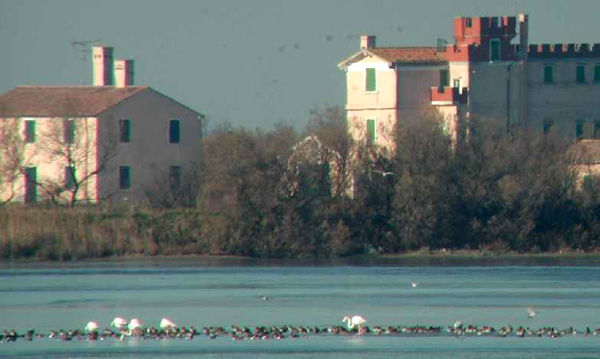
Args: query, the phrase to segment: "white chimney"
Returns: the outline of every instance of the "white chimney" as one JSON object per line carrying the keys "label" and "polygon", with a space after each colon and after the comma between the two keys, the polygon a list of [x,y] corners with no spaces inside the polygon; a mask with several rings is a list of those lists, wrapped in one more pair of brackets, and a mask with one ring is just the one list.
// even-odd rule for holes
{"label": "white chimney", "polygon": [[114,86],[113,73],[113,47],[93,47],[93,86]]}
{"label": "white chimney", "polygon": [[118,59],[120,60],[115,60],[114,65],[115,87],[121,87],[132,86],[134,83],[134,60],[126,60]]}
{"label": "white chimney", "polygon": [[369,49],[377,47],[376,46],[376,36],[361,36],[360,39],[360,48],[361,50],[365,49]]}

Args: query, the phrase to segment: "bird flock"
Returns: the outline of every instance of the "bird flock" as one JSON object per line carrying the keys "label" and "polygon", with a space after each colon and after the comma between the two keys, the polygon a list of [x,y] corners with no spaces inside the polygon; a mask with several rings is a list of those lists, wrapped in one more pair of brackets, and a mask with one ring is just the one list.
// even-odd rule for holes
{"label": "bird flock", "polygon": [[427,326],[423,325],[407,326],[400,325],[392,326],[377,326],[369,327],[365,318],[359,315],[343,316],[342,325],[322,326],[295,326],[291,325],[271,326],[258,326],[252,327],[232,325],[227,329],[219,326],[204,327],[199,331],[193,326],[179,326],[168,318],[163,318],[158,326],[145,326],[142,320],[136,318],[129,320],[119,317],[114,318],[109,327],[102,329],[97,321],[90,321],[81,329],[63,330],[53,330],[48,334],[39,333],[32,329],[21,335],[14,330],[4,330],[0,337],[0,343],[10,343],[19,340],[29,341],[47,338],[60,341],[99,341],[111,339],[122,341],[127,338],[150,339],[184,339],[191,340],[198,336],[214,339],[221,337],[229,338],[236,341],[278,339],[307,337],[311,335],[346,335],[379,336],[385,335],[402,337],[413,336],[438,336],[475,337],[487,336],[502,337],[550,337],[555,338],[578,335],[599,337],[600,328],[593,330],[589,327],[584,330],[578,330],[572,327],[563,330],[552,327],[544,327],[536,329],[521,326],[515,327],[510,325],[497,328],[490,326],[464,325],[460,320],[449,326]]}

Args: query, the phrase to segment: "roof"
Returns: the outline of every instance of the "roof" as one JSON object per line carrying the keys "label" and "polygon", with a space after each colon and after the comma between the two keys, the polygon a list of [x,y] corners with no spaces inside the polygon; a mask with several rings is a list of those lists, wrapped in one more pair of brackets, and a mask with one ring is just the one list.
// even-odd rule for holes
{"label": "roof", "polygon": [[445,61],[444,57],[437,52],[436,48],[428,47],[399,47],[395,48],[374,48],[366,50],[372,53],[387,60],[392,63],[441,63]]}
{"label": "roof", "polygon": [[430,47],[383,47],[379,48],[374,48],[364,49],[341,62],[337,66],[343,69],[356,62],[360,61],[368,56],[377,56],[391,64],[423,64],[427,65],[436,64],[441,64],[446,62],[444,54],[437,51],[436,48]]}
{"label": "roof", "polygon": [[108,86],[22,86],[0,95],[0,117],[14,116],[23,117],[35,117],[96,116],[123,101],[149,88],[145,86],[116,87]]}

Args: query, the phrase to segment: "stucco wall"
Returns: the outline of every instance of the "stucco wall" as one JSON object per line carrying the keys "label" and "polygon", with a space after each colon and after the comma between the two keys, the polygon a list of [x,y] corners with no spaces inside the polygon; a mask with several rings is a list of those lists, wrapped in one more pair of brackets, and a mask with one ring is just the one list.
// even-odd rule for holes
{"label": "stucco wall", "polygon": [[[113,201],[141,201],[145,199],[145,190],[161,190],[157,184],[168,176],[170,166],[181,166],[185,175],[186,170],[190,170],[194,163],[200,163],[201,124],[197,114],[169,98],[149,89],[121,103],[99,116],[100,130],[99,139],[100,143],[107,143],[115,146],[115,155],[111,158],[107,171],[100,176],[99,185],[101,198],[109,198]],[[121,144],[118,140],[120,119],[129,119],[131,123],[131,142]],[[129,166],[131,171],[131,189],[119,189],[119,166]],[[177,118],[180,122],[180,142],[176,144],[169,143],[169,121]]]}

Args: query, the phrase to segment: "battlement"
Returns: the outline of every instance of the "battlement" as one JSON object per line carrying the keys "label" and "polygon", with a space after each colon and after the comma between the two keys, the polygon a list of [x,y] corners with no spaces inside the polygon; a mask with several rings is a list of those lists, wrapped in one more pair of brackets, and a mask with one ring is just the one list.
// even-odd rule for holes
{"label": "battlement", "polygon": [[586,44],[588,43],[576,44],[573,43],[567,44],[557,43],[559,44],[532,44],[528,46],[528,58],[589,58],[600,57],[600,44]]}
{"label": "battlement", "polygon": [[481,43],[492,38],[497,38],[509,42],[516,36],[516,30],[517,18],[513,16],[497,16],[493,17],[460,17],[454,18],[454,35],[456,42],[460,44]]}

